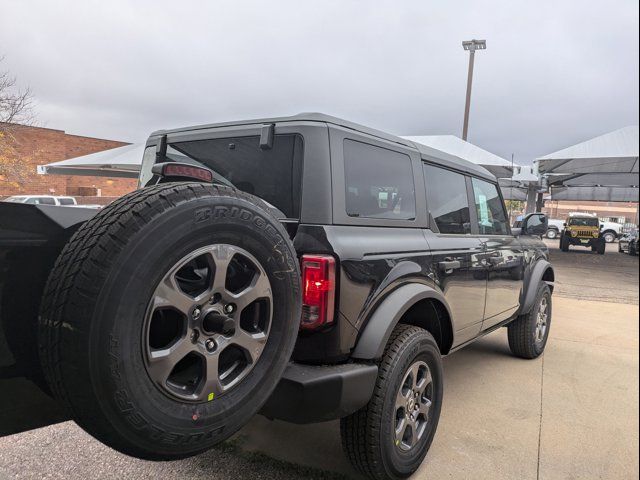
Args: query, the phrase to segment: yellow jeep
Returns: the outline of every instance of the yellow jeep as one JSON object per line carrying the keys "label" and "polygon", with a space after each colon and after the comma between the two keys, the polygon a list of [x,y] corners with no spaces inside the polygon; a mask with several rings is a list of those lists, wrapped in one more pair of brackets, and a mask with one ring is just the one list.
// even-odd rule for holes
{"label": "yellow jeep", "polygon": [[564,229],[560,239],[560,247],[563,252],[567,252],[570,245],[587,247],[591,247],[591,250],[600,254],[605,254],[606,242],[604,238],[601,234],[601,226],[598,218],[593,215],[573,215],[569,217],[564,225]]}

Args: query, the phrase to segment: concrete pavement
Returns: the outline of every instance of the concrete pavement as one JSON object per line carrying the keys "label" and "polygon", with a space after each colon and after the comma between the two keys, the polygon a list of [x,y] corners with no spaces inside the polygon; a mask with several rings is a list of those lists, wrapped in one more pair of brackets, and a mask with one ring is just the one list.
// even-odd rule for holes
{"label": "concrete pavement", "polygon": [[[415,479],[515,479],[638,478],[638,359],[638,259],[615,253],[611,244],[606,256],[552,250],[552,260],[557,267],[558,283],[554,297],[554,312],[549,343],[543,357],[529,362],[510,356],[504,328],[445,359],[445,396],[440,424],[431,450]],[[100,444],[69,422],[0,439],[0,478],[192,478],[335,478],[356,476],[343,455],[339,439],[338,422],[299,426],[257,417],[227,445],[197,457],[183,461],[159,463],[145,462],[125,457]]]}

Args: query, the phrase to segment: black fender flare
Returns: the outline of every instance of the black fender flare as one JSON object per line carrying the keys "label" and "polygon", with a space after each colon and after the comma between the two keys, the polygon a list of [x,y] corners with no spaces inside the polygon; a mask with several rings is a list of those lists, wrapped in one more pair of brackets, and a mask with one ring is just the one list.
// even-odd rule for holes
{"label": "black fender flare", "polygon": [[[543,277],[548,270],[551,270],[552,277],[555,278],[554,270],[549,261],[540,259],[542,260],[537,261],[532,271],[526,286],[526,292],[524,295],[524,302],[520,314],[525,314],[529,312],[533,306],[538,288],[538,285],[543,281]],[[544,280],[552,289],[554,285],[554,281]]]}
{"label": "black fender flare", "polygon": [[434,299],[442,303],[447,310],[450,319],[452,318],[449,306],[442,293],[429,286],[418,283],[412,283],[400,287],[392,292],[380,303],[371,316],[360,337],[352,354],[353,359],[372,360],[381,358],[384,353],[384,349],[393,330],[404,314],[419,301],[426,299]]}

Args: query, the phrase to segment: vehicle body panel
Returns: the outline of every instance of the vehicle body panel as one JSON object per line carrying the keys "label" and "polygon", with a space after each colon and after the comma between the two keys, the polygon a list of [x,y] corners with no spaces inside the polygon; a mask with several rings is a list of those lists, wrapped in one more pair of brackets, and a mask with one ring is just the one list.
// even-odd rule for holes
{"label": "vehicle body panel", "polygon": [[[426,194],[424,164],[432,164],[464,174],[468,186],[472,177],[495,183],[495,179],[480,167],[392,135],[320,114],[306,114],[293,117],[236,122],[156,132],[147,140],[140,187],[161,181],[149,171],[156,160],[155,149],[164,134],[168,144],[193,140],[259,135],[265,126],[274,125],[275,134],[301,134],[303,141],[303,161],[299,219],[283,219],[298,254],[330,254],[335,258],[337,267],[335,316],[332,323],[315,332],[300,331],[292,359],[297,364],[340,365],[361,362],[362,366],[328,372],[319,367],[310,369],[291,367],[274,395],[295,391],[302,403],[315,404],[305,391],[331,390],[339,398],[316,416],[294,416],[299,422],[331,419],[361,405],[362,397],[355,400],[344,382],[351,377],[366,391],[374,377],[369,364],[380,356],[387,338],[402,314],[422,300],[439,305],[432,312],[439,322],[446,322],[452,333],[443,355],[463,346],[528,311],[527,300],[550,268],[547,249],[539,238],[522,235],[480,235],[476,226],[466,235],[440,234],[430,215]],[[64,419],[64,415],[47,396],[35,346],[35,328],[40,295],[50,269],[62,247],[79,226],[98,212],[93,209],[0,204],[0,344],[3,362],[0,369],[4,403],[25,391],[24,381],[40,392],[29,397],[42,399],[42,409],[30,404],[21,413],[3,407],[3,428],[9,416],[16,419],[5,431],[13,434],[19,424],[27,428]],[[347,215],[343,147],[347,139],[403,154],[410,158],[416,209],[412,220],[355,217]],[[268,410],[276,417],[281,409],[272,406]],[[477,214],[471,208],[471,223],[477,222]],[[23,257],[33,262],[24,267]],[[44,414],[39,421],[33,411]]]}

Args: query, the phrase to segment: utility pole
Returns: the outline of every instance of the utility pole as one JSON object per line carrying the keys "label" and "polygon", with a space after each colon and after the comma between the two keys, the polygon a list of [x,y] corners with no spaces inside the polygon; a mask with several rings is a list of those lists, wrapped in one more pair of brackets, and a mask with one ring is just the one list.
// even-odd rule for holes
{"label": "utility pole", "polygon": [[486,49],[486,40],[477,40],[473,39],[473,40],[462,42],[463,49],[470,52],[469,58],[468,77],[467,81],[466,98],[463,129],[462,139],[466,141],[468,133],[468,125],[470,106],[471,93],[473,76],[473,72],[475,51]]}

